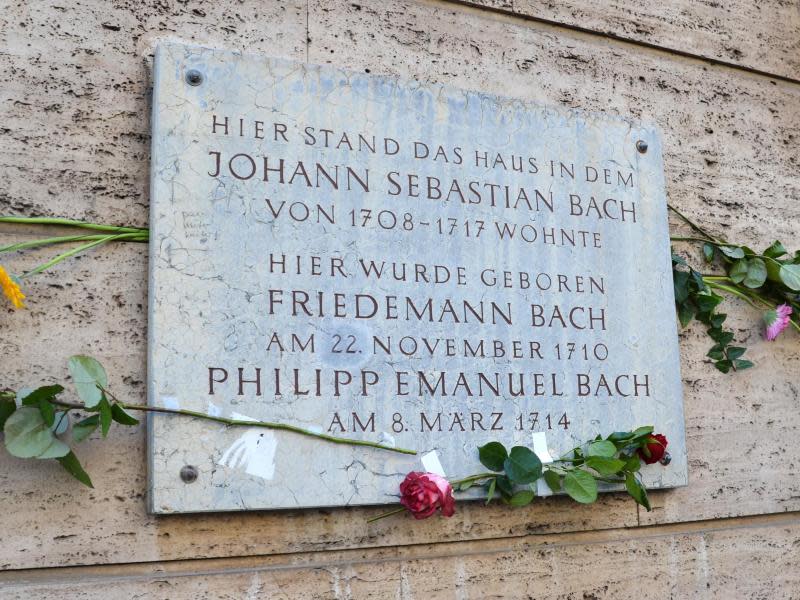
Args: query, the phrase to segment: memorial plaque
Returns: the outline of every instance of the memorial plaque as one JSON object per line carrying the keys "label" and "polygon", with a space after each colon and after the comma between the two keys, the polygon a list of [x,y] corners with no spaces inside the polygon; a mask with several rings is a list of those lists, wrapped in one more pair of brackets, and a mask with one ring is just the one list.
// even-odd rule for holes
{"label": "memorial plaque", "polygon": [[[648,487],[683,486],[687,480],[684,424],[661,149],[657,130],[634,121],[424,83],[211,49],[165,43],[156,52],[153,109],[150,284],[149,403],[228,417],[285,423],[314,431],[419,450],[419,456],[334,444],[289,432],[237,427],[166,415],[150,418],[150,505],[156,513],[383,504],[396,501],[399,482],[408,471],[442,469],[450,478],[481,472],[476,447],[492,440],[531,446],[533,434],[543,433],[554,456],[600,433],[652,424],[669,438],[672,463],[642,470]],[[195,467],[196,479],[180,476],[186,466]]]}

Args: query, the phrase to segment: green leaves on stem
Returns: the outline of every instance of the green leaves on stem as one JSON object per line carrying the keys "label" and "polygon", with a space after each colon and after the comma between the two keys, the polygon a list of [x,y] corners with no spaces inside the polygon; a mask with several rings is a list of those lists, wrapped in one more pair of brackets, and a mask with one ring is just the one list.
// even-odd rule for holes
{"label": "green leaves on stem", "polygon": [[[535,496],[535,488],[532,484],[542,476],[542,463],[536,454],[528,448],[523,446],[514,446],[509,452],[501,443],[494,441],[479,448],[479,459],[483,466],[499,475],[484,474],[483,478],[489,478],[487,482],[487,505],[498,491],[502,501],[513,506],[524,506],[530,503]],[[517,489],[523,485],[528,489]]]}
{"label": "green leaves on stem", "polygon": [[707,354],[717,369],[724,373],[734,370],[743,370],[753,366],[752,362],[740,359],[747,349],[730,345],[735,335],[721,328],[728,315],[715,311],[724,298],[713,291],[711,285],[717,288],[722,286],[708,283],[700,273],[689,267],[685,260],[673,253],[673,280],[676,306],[680,323],[685,328],[694,318],[707,326],[707,333],[715,343]]}
{"label": "green leaves on stem", "polygon": [[498,495],[503,502],[512,506],[524,506],[530,504],[536,496],[536,481],[542,478],[553,493],[564,492],[577,502],[587,504],[597,500],[600,483],[624,485],[629,494],[639,504],[650,511],[650,506],[646,491],[638,476],[642,465],[638,452],[652,440],[653,427],[649,426],[626,432],[615,432],[604,438],[598,436],[586,444],[575,448],[560,459],[544,466],[534,452],[524,446],[514,446],[509,452],[500,442],[492,441],[478,449],[480,463],[492,472],[472,476],[453,482],[460,491],[481,482],[487,489],[487,505]]}
{"label": "green leaves on stem", "polygon": [[[43,386],[33,391],[0,391],[0,428],[4,432],[6,450],[12,455],[21,458],[55,458],[72,476],[92,488],[91,481],[71,447],[82,442],[99,429],[103,437],[107,436],[113,422],[125,426],[135,426],[140,422],[126,411],[129,410],[163,413],[206,420],[231,426],[260,427],[291,432],[338,444],[369,447],[414,456],[416,451],[365,440],[342,438],[312,431],[288,424],[232,419],[189,410],[121,403],[108,390],[108,376],[102,365],[96,360],[87,356],[72,356],[68,364],[81,404],[65,401],[58,397],[65,389],[60,385]],[[521,459],[516,468],[523,468],[527,463]],[[77,416],[74,423],[69,416],[73,411]],[[85,416],[79,413],[93,413]]]}
{"label": "green leaves on stem", "polygon": [[585,504],[592,503],[597,499],[598,491],[598,486],[597,481],[590,472],[583,470],[576,469],[567,472],[563,479],[564,488],[568,495],[576,501]]}
{"label": "green leaves on stem", "polygon": [[100,403],[104,395],[102,390],[108,387],[108,381],[106,372],[102,365],[96,360],[90,357],[77,355],[70,358],[68,362],[68,366],[76,388],[77,393],[87,408],[94,408]]}
{"label": "green leaves on stem", "polygon": [[520,446],[514,446],[504,462],[503,467],[510,481],[514,484],[531,484],[541,477],[542,473],[542,464],[539,458],[533,451],[526,447]]}
{"label": "green leaves on stem", "polygon": [[721,329],[727,315],[715,312],[723,298],[718,292],[738,297],[759,310],[773,310],[784,303],[793,308],[789,323],[800,332],[800,250],[791,256],[780,241],[775,241],[760,254],[746,246],[733,244],[711,235],[673,207],[669,206],[670,210],[692,228],[701,237],[670,237],[673,242],[700,242],[706,263],[716,263],[724,268],[724,274],[704,275],[689,266],[685,259],[673,253],[673,275],[676,307],[681,325],[685,327],[695,318],[708,326],[707,333],[716,342],[707,354],[717,369],[725,373],[750,368],[753,363],[740,357],[746,352],[744,347],[730,346],[734,334]]}
{"label": "green leaves on stem", "polygon": [[[83,400],[83,405],[77,406],[62,402],[58,397],[65,389],[60,385],[43,386],[33,391],[17,393],[19,405],[9,395],[0,399],[0,413],[7,452],[19,458],[56,459],[68,473],[89,487],[93,487],[91,480],[71,447],[82,442],[99,427],[104,438],[108,434],[112,421],[125,425],[137,425],[138,421],[125,412],[119,404],[109,401],[106,395],[107,377],[106,371],[97,360],[85,356],[74,356],[68,362],[79,397]],[[71,436],[66,436],[70,423],[69,412],[78,410],[97,413],[72,423]]]}

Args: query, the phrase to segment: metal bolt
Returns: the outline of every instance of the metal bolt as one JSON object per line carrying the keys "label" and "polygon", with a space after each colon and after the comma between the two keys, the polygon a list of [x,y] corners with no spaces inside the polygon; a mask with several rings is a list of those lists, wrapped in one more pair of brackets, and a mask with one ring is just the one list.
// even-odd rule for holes
{"label": "metal bolt", "polygon": [[670,465],[671,459],[672,461],[671,456],[669,452],[665,452],[665,453],[659,462],[664,466]]}
{"label": "metal bolt", "polygon": [[643,140],[640,140],[636,142],[636,148],[639,152],[643,154],[647,152],[648,148],[648,146],[647,142]]}
{"label": "metal bolt", "polygon": [[198,477],[198,471],[196,467],[189,465],[185,465],[180,471],[180,477],[182,481],[188,484],[192,483],[196,481]]}
{"label": "metal bolt", "polygon": [[204,78],[203,74],[199,70],[192,69],[186,72],[185,79],[188,84],[192,86],[199,86],[203,82]]}

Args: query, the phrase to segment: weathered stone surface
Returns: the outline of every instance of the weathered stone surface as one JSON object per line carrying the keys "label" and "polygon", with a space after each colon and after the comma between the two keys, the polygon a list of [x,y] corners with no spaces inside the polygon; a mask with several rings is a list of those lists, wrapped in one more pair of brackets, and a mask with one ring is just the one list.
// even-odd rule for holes
{"label": "weathered stone surface", "polygon": [[[347,509],[266,514],[148,517],[145,510],[146,462],[143,428],[115,431],[112,441],[92,440],[78,450],[95,480],[95,491],[76,485],[57,465],[31,464],[0,454],[0,497],[5,513],[0,565],[3,569],[287,553],[470,540],[540,533],[636,526],[638,522],[667,523],[800,510],[799,451],[793,443],[798,431],[798,336],[792,332],[771,345],[760,340],[756,311],[733,300],[725,304],[738,339],[748,344],[757,368],[734,376],[718,375],[703,356],[710,345],[700,327],[693,326],[681,336],[690,486],[653,495],[656,511],[640,514],[622,495],[604,495],[598,505],[580,508],[565,499],[551,499],[526,511],[466,505],[453,519],[413,523],[391,519],[370,530],[363,521],[378,509]],[[800,92],[797,85],[581,33],[453,5],[432,2],[324,3],[309,5],[309,61],[418,79],[657,122],[662,131],[668,199],[712,230],[754,246],[768,245],[775,237],[796,245],[800,212],[797,153]],[[148,151],[147,57],[153,39],[166,35],[303,60],[307,4],[223,3],[100,3],[64,5],[19,2],[0,15],[3,133],[1,213],[44,214],[142,224],[147,220]],[[30,310],[0,315],[4,387],[66,380],[66,356],[85,351],[102,358],[121,397],[145,401],[146,251],[142,246],[107,247],[62,265],[27,284]],[[643,580],[668,597],[683,564],[702,579],[698,588],[676,586],[674,597],[703,596],[703,585],[720,585],[718,597],[782,597],[798,589],[793,577],[794,541],[778,542],[780,530],[752,539],[751,517],[733,531],[714,571],[706,569],[707,546],[673,544],[668,525],[653,527],[654,544],[630,540],[624,548],[591,544],[576,563],[556,554],[538,585],[556,587],[569,564],[586,575],[575,587],[602,597],[590,584],[602,580],[600,564],[622,574],[614,585],[646,589]],[[489,580],[505,562],[501,559],[467,563],[467,578]],[[17,272],[53,255],[46,252],[2,258]],[[658,550],[659,560],[641,559],[620,572],[612,568],[620,556]],[[206,578],[181,578],[181,585],[203,588]],[[476,547],[461,542],[447,551],[466,555]],[[8,227],[0,227],[1,241],[21,239]],[[539,563],[527,554],[520,564],[528,572]],[[638,568],[652,564],[641,579]],[[298,575],[299,585],[314,575]],[[238,574],[224,581],[232,587]]]}
{"label": "weathered stone surface", "polygon": [[673,528],[648,535],[647,530],[530,537],[516,539],[303,555],[145,564],[96,568],[45,570],[0,576],[6,598],[130,598],[142,593],[149,598],[179,599],[212,598],[375,598],[458,598],[617,599],[631,596],[652,600],[668,598],[695,598],[714,599],[745,598],[794,599],[800,586],[796,565],[797,546],[800,541],[800,524],[795,518],[757,519],[749,526],[739,523],[684,530]]}
{"label": "weathered stone surface", "polygon": [[467,4],[491,7],[522,16],[561,24],[655,46],[660,48],[722,61],[796,80],[800,78],[800,40],[796,34],[800,25],[800,10],[795,3],[782,0],[738,0],[667,3],[644,3],[626,0],[576,0],[572,1],[534,0],[456,0]]}
{"label": "weathered stone surface", "polygon": [[0,80],[3,86],[3,152],[0,161],[0,175],[6,183],[0,193],[4,213],[40,214],[145,226],[148,218],[148,188],[151,68],[153,49],[158,40],[176,36],[184,40],[202,39],[206,44],[248,48],[253,51],[269,51],[271,55],[304,59],[307,8],[305,0],[277,0],[241,3],[235,9],[219,3],[188,5],[176,2],[69,3],[59,7],[51,2],[20,0],[8,3],[0,18]]}

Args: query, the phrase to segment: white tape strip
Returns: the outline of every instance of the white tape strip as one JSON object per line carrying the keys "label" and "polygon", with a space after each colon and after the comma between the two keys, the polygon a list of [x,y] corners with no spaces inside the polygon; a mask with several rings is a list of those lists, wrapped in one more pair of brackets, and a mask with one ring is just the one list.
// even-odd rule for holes
{"label": "white tape strip", "polygon": [[434,473],[442,477],[446,477],[446,475],[439,459],[437,452],[434,450],[422,456],[421,459],[422,464],[426,472]]}
{"label": "white tape strip", "polygon": [[177,397],[171,396],[161,396],[161,403],[163,407],[176,410],[180,410],[180,405],[179,401]]}
{"label": "white tape strip", "polygon": [[390,447],[395,448],[396,444],[395,438],[387,432],[381,432],[378,440],[380,444]]}
{"label": "white tape strip", "polygon": [[[554,460],[550,453],[547,442],[546,432],[532,432],[533,450],[542,463],[544,465],[552,463]],[[543,479],[537,480],[537,496],[548,496],[553,494],[549,487]]]}

